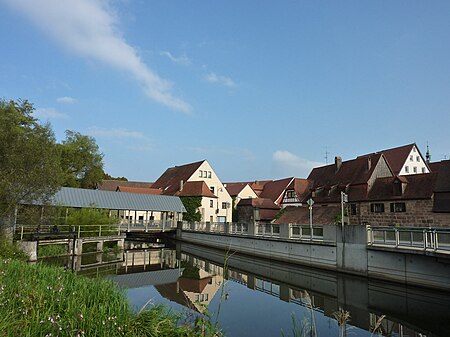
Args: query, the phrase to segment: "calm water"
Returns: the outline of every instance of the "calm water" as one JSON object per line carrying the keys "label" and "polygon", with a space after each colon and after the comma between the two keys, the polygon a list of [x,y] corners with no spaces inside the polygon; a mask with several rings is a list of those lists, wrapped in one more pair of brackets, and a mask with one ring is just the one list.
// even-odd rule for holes
{"label": "calm water", "polygon": [[[203,313],[206,307],[213,319],[218,315],[219,324],[228,336],[283,336],[293,336],[294,319],[299,325],[315,325],[318,337],[338,336],[338,326],[333,314],[341,308],[349,312],[351,317],[347,327],[347,336],[371,336],[370,331],[381,315],[386,315],[381,326],[384,336],[427,336],[450,337],[450,294],[412,288],[296,266],[234,254],[228,258],[226,269],[222,266],[226,258],[223,252],[183,243],[175,248],[160,248],[137,244],[130,244],[123,254],[99,257],[99,254],[91,254],[76,263],[81,273],[96,275],[103,273],[115,275],[107,276],[127,289],[128,299],[136,309],[161,302],[174,310],[195,314]],[[106,266],[99,265],[106,262]]]}

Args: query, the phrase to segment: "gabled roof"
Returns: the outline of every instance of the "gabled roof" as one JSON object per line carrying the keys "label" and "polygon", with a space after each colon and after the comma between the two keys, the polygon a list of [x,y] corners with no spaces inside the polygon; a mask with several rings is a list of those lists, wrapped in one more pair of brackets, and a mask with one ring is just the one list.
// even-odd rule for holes
{"label": "gabled roof", "polygon": [[116,190],[116,192],[136,193],[139,194],[147,194],[160,195],[162,191],[161,189],[151,188],[132,187],[124,186],[118,186]]}
{"label": "gabled roof", "polygon": [[153,183],[149,182],[126,181],[117,180],[104,180],[98,185],[98,189],[101,190],[112,191],[116,191],[117,187],[120,186],[126,187],[143,188],[151,188]]}
{"label": "gabled roof", "polygon": [[226,189],[231,197],[235,197],[250,183],[242,182],[236,182],[232,183],[225,183],[223,184]]}
{"label": "gabled roof", "polygon": [[[284,209],[284,213],[279,218],[274,221],[275,224],[309,224],[309,208],[303,206],[297,207],[289,206]],[[334,224],[336,220],[336,216],[341,213],[340,206],[313,206],[312,213],[313,225],[325,225]]]}
{"label": "gabled roof", "polygon": [[198,162],[187,164],[180,166],[175,166],[167,169],[154,183],[152,187],[155,188],[159,188],[163,190],[162,194],[169,195],[173,195],[179,191],[181,181],[186,182],[197,170],[201,166],[205,160],[203,160]]}
{"label": "gabled roof", "polygon": [[271,199],[265,198],[251,198],[247,199],[241,199],[238,204],[238,206],[249,206],[256,207],[262,209],[268,209],[279,210],[280,208],[279,206],[274,203]]}
{"label": "gabled roof", "polygon": [[262,192],[259,196],[262,198],[266,198],[271,199],[274,203],[278,203],[280,201],[279,199],[284,193],[284,192],[294,178],[290,177],[291,178],[288,178],[272,181],[265,183],[264,188]]}
{"label": "gabled roof", "polygon": [[299,200],[300,201],[304,201],[307,196],[309,196],[311,185],[312,187],[312,183],[310,180],[298,178],[294,178],[286,189],[287,190],[294,190]]}
{"label": "gabled roof", "polygon": [[204,181],[192,181],[190,182],[184,183],[181,191],[177,191],[174,195],[181,196],[199,196],[213,198],[218,198],[211,191],[208,187]]}
{"label": "gabled roof", "polygon": [[[435,172],[430,173],[409,175],[400,179],[396,177],[378,178],[375,182],[367,197],[368,201],[387,200],[397,200],[420,199],[429,199],[433,196],[433,191],[438,174]],[[394,185],[396,181],[405,184],[405,190],[399,195],[394,194]]]}
{"label": "gabled roof", "polygon": [[[101,209],[120,210],[143,210],[177,212],[184,212],[186,211],[179,197],[158,195],[126,193],[118,193],[110,191],[106,191],[87,189],[63,187],[50,199],[49,204],[53,206],[61,206],[77,208],[88,208],[93,207]],[[45,205],[48,203],[37,201],[32,204],[39,205]]]}
{"label": "gabled roof", "polygon": [[414,147],[418,150],[417,151],[422,158],[422,160],[424,159],[417,146],[415,143],[410,144],[394,148],[379,151],[371,154],[363,155],[358,158],[370,156],[377,153],[382,153],[385,157],[385,158],[389,165],[395,175],[398,175],[409,156]]}
{"label": "gabled roof", "polygon": [[339,169],[337,169],[335,164],[314,168],[308,177],[308,180],[312,180],[313,188],[341,185],[358,184],[364,184],[368,182],[375,168],[383,155],[380,153],[359,157],[353,160],[343,161]]}

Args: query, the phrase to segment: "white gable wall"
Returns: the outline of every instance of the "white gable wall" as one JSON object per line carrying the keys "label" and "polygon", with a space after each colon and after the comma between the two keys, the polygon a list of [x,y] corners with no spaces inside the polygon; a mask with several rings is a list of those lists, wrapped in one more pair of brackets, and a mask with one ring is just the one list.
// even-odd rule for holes
{"label": "white gable wall", "polygon": [[429,173],[429,170],[424,159],[415,145],[414,145],[403,166],[399,174],[400,175],[407,175],[414,174]]}
{"label": "white gable wall", "polygon": [[[214,194],[219,198],[215,199],[202,197],[202,222],[210,222],[212,218],[214,222],[221,222],[218,220],[225,219],[225,222],[232,222],[232,199],[220,180],[208,162],[205,160],[196,171],[187,181],[204,181],[208,187],[214,189]],[[212,208],[211,205],[211,199],[212,201]]]}

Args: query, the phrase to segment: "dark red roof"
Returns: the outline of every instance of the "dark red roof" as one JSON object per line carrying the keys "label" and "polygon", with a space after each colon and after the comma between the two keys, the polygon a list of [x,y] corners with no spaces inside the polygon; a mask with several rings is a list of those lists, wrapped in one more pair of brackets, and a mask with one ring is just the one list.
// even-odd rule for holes
{"label": "dark red roof", "polygon": [[183,184],[183,188],[181,191],[177,191],[174,195],[179,196],[199,196],[213,198],[217,198],[211,191],[208,187],[204,181],[191,181]]}
{"label": "dark red roof", "polygon": [[251,198],[247,199],[241,199],[238,204],[238,206],[249,206],[256,207],[262,209],[270,209],[279,210],[280,208],[279,206],[274,203],[271,199],[265,198]]}
{"label": "dark red roof", "polygon": [[324,187],[338,185],[361,184],[366,184],[369,180],[375,168],[379,161],[384,159],[383,154],[377,153],[379,154],[368,155],[363,157],[359,157],[355,159],[342,162],[340,167],[337,171],[335,164],[314,168],[308,177],[308,180],[312,180],[313,188]]}
{"label": "dark red roof", "polygon": [[112,191],[116,191],[118,186],[126,187],[145,188],[151,188],[153,184],[154,183],[148,182],[127,181],[115,180],[103,180],[101,184],[99,184],[98,189],[101,190]]}
{"label": "dark red roof", "polygon": [[[375,182],[366,199],[370,201],[385,200],[431,199],[433,191],[438,174],[434,172],[432,173],[428,173],[404,176],[401,180],[398,177],[378,178]],[[403,183],[405,187],[403,193],[395,193],[395,181]]]}
{"label": "dark red roof", "polygon": [[[304,206],[298,207],[290,206],[286,207],[284,213],[278,219],[273,222],[276,224],[309,224],[309,208]],[[334,224],[336,220],[337,215],[341,214],[341,210],[340,206],[313,206],[312,213],[312,219],[314,225],[323,225]]]}
{"label": "dark red roof", "polygon": [[294,178],[290,177],[291,178],[288,178],[272,181],[265,183],[264,188],[262,192],[259,196],[262,198],[267,198],[278,204],[281,202],[281,197],[286,189]]}
{"label": "dark red roof", "polygon": [[186,182],[196,171],[200,167],[204,160],[201,161],[180,166],[171,167],[167,169],[155,182],[152,187],[155,188],[159,188],[163,190],[163,194],[168,195],[173,195],[180,190],[180,181]]}
{"label": "dark red roof", "polygon": [[150,194],[157,195],[161,194],[162,191],[160,189],[152,188],[129,187],[127,187],[129,186],[118,186],[116,190],[118,192],[134,193],[141,194]]}
{"label": "dark red roof", "polygon": [[450,160],[445,160],[440,162],[439,169],[437,172],[438,176],[435,185],[434,191],[437,192],[450,192]]}
{"label": "dark red roof", "polygon": [[237,182],[233,183],[224,183],[224,186],[228,192],[231,197],[236,197],[245,187],[245,186],[249,184],[245,182]]}

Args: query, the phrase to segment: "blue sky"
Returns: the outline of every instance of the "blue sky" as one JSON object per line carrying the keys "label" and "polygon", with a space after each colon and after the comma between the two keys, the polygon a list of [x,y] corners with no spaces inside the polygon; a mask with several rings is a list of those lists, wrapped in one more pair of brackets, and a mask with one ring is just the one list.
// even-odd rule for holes
{"label": "blue sky", "polygon": [[207,159],[223,181],[273,179],[291,176],[306,177],[312,167],[324,164],[326,151],[330,163],[337,154],[348,160],[362,154],[416,142],[423,154],[429,142],[433,161],[450,158],[450,1],[361,1],[238,1],[26,0],[0,0],[0,97],[7,99],[25,98],[34,103],[39,118],[52,124],[58,141],[63,139],[65,129],[75,130],[95,137],[104,155],[106,171],[115,176],[125,176],[132,180],[154,181],[167,167]]}

